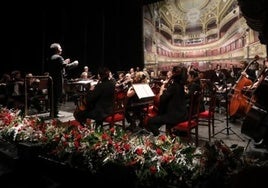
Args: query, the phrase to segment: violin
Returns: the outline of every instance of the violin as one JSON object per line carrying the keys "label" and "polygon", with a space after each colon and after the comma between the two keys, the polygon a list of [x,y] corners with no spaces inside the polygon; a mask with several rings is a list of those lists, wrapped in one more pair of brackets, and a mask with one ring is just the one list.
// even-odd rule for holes
{"label": "violin", "polygon": [[174,79],[170,78],[168,80],[160,82],[163,84],[161,85],[157,85],[157,87],[156,88],[152,88],[153,91],[158,91],[153,93],[155,93],[153,108],[155,112],[158,112],[159,105],[160,101],[160,97],[165,89],[169,87],[170,85],[171,83],[172,85],[173,80]]}

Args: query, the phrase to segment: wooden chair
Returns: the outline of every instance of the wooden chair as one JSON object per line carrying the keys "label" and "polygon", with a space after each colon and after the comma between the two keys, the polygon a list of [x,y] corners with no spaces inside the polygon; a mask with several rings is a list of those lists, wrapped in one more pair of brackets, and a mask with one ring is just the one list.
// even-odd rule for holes
{"label": "wooden chair", "polygon": [[124,91],[117,91],[116,90],[113,104],[113,112],[110,116],[106,117],[104,121],[103,122],[103,126],[108,125],[111,127],[112,127],[115,125],[123,126],[122,127],[124,130],[125,128],[125,115],[127,100],[126,92]]}
{"label": "wooden chair", "polygon": [[177,133],[175,132],[179,132],[179,136],[186,139],[188,142],[192,141],[192,135],[196,136],[195,137],[195,145],[198,146],[198,129],[199,113],[200,103],[202,95],[202,93],[200,92],[196,92],[190,96],[190,100],[188,108],[188,117],[186,121],[176,124],[175,126],[171,128],[170,133],[171,134],[173,135]]}
{"label": "wooden chair", "polygon": [[[211,141],[211,137],[215,134],[215,125],[214,127],[215,117],[216,99],[217,89],[215,85],[209,81],[205,83],[204,84],[202,88],[203,99],[205,104],[205,111],[203,111],[199,113],[199,126],[207,126],[208,128],[208,138],[209,142]],[[211,130],[212,128],[212,132],[211,134]]]}
{"label": "wooden chair", "polygon": [[38,114],[39,113],[44,113],[49,111],[49,109],[51,110],[55,110],[50,106],[52,102],[53,104],[52,97],[52,92],[49,88],[52,81],[52,78],[48,76],[26,76],[24,81],[25,85],[25,91],[24,89],[25,95],[25,114],[27,117],[30,107],[36,109]]}

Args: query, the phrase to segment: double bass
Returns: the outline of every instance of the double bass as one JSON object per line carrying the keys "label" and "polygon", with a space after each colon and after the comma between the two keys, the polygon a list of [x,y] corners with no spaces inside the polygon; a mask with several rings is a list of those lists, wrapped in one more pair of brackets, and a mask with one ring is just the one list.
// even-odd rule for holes
{"label": "double bass", "polygon": [[[245,75],[241,74],[236,83],[233,87],[232,90],[233,93],[230,100],[229,107],[229,115],[232,116],[236,114],[236,113],[240,113],[245,114],[250,110],[251,106],[250,102],[249,101],[249,97],[247,96],[243,93],[243,89],[247,86],[248,86],[252,85],[252,81],[248,78]],[[249,68],[254,61],[250,62],[243,71],[244,73]]]}

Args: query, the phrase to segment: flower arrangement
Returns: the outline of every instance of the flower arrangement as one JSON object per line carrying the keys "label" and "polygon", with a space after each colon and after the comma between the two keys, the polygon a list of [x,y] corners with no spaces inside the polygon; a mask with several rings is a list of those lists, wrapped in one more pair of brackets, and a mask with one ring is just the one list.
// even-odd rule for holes
{"label": "flower arrangement", "polygon": [[18,111],[2,108],[0,111],[0,138],[8,141],[17,142],[21,142],[38,143],[42,144],[44,149],[42,154],[60,161],[73,167],[85,168],[92,173],[98,173],[101,168],[108,164],[116,164],[130,169],[134,172],[139,185],[150,187],[156,183],[162,185],[171,184],[178,185],[183,183],[188,187],[192,187],[203,179],[206,179],[216,172],[226,177],[248,165],[243,158],[243,153],[244,149],[240,147],[231,148],[227,146],[221,141],[215,141],[215,143],[208,143],[202,147],[195,147],[194,145],[181,143],[179,137],[171,138],[170,136],[162,135],[155,137],[147,134],[133,135],[130,134],[119,127],[115,127],[107,129],[100,128],[96,129],[93,125],[86,127],[82,126],[74,121],[65,123],[55,120],[45,122],[41,119],[37,117],[22,117]]}

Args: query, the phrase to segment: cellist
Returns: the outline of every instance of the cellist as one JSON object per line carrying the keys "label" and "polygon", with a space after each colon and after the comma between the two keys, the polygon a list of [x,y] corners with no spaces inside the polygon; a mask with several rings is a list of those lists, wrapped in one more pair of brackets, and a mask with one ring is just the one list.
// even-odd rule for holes
{"label": "cellist", "polygon": [[267,57],[264,61],[264,67],[262,72],[258,79],[252,84],[251,89],[253,89],[253,95],[251,101],[255,103],[255,107],[256,106],[260,108],[264,111],[266,111],[265,115],[264,115],[260,121],[260,125],[257,126],[261,128],[257,130],[257,134],[254,135],[256,136],[252,139],[256,142],[254,144],[256,148],[264,148],[268,149],[268,104],[267,97],[265,96],[268,91],[268,61]]}
{"label": "cellist", "polygon": [[231,91],[233,92],[232,96],[230,100],[229,108],[230,120],[234,122],[235,121],[238,114],[241,115],[245,115],[248,111],[248,100],[251,96],[251,91],[249,94],[245,86],[249,86],[252,85],[253,81],[251,80],[255,80],[256,76],[255,77],[255,72],[256,72],[254,68],[258,67],[256,66],[251,66],[257,62],[253,61],[248,64],[245,62],[243,62],[245,67],[241,73],[240,77],[239,78],[236,82]]}

